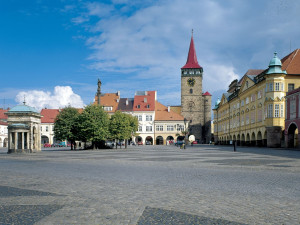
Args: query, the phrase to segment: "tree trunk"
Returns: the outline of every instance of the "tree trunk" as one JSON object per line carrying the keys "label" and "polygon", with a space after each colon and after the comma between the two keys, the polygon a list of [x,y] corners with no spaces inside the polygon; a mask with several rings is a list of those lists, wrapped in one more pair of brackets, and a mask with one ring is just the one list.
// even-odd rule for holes
{"label": "tree trunk", "polygon": [[126,138],[125,140],[125,149],[127,149],[127,144],[128,140]]}

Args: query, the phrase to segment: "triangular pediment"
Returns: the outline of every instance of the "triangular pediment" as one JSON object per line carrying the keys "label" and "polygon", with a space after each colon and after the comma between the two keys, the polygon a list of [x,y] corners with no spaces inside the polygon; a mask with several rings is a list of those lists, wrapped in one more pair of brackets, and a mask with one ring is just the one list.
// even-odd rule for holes
{"label": "triangular pediment", "polygon": [[251,87],[255,85],[255,82],[247,76],[245,76],[242,82],[241,87],[241,93],[245,91]]}
{"label": "triangular pediment", "polygon": [[223,93],[220,104],[223,105],[226,103],[227,103],[227,99],[225,95]]}

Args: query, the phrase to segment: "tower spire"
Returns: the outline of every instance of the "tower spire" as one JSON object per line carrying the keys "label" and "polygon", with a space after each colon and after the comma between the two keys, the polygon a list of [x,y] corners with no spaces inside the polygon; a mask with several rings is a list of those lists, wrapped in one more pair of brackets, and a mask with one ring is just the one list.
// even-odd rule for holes
{"label": "tower spire", "polygon": [[201,67],[198,62],[197,59],[196,53],[194,45],[193,34],[193,30],[192,28],[192,33],[190,45],[189,50],[187,61],[185,65],[180,69],[182,69],[193,68],[191,69],[197,68],[201,68]]}

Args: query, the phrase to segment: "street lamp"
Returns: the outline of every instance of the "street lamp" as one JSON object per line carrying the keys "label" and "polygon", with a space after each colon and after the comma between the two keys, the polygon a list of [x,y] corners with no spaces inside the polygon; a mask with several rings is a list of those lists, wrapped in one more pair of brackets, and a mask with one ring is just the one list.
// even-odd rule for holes
{"label": "street lamp", "polygon": [[187,142],[187,138],[188,132],[186,127],[187,121],[187,120],[188,119],[184,118],[184,127],[185,125],[184,130],[184,136],[185,134],[184,139],[184,150],[186,147]]}

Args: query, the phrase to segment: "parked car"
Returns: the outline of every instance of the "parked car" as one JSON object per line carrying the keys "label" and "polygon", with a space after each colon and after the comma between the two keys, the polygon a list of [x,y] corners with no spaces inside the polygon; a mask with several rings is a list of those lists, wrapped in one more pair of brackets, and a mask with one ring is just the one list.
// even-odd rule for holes
{"label": "parked car", "polygon": [[51,147],[51,144],[49,143],[44,143],[44,145],[42,146],[47,147]]}
{"label": "parked car", "polygon": [[140,141],[136,144],[139,145],[143,145],[143,143],[144,142]]}
{"label": "parked car", "polygon": [[153,144],[149,141],[146,141],[145,144],[147,145],[151,145]]}
{"label": "parked car", "polygon": [[183,139],[182,141],[178,140],[180,141],[175,142],[175,146],[181,146],[183,143],[184,145],[184,143]]}
{"label": "parked car", "polygon": [[115,143],[112,141],[106,141],[105,145],[110,148],[114,148]]}
{"label": "parked car", "polygon": [[197,141],[193,141],[192,144],[198,144],[198,142]]}

